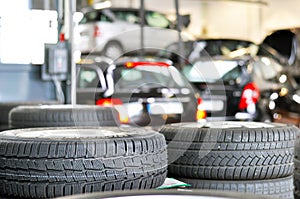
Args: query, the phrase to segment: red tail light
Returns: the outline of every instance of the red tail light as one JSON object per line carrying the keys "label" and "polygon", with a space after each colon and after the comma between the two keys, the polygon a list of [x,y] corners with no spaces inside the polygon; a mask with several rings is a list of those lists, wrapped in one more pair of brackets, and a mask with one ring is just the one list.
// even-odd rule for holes
{"label": "red tail light", "polygon": [[199,98],[197,100],[198,107],[197,105],[196,120],[199,121],[205,119],[207,117],[207,113],[206,112],[202,106],[202,100],[203,99]]}
{"label": "red tail light", "polygon": [[60,33],[59,36],[59,40],[60,42],[64,42],[65,40],[65,34],[64,33]]}
{"label": "red tail light", "polygon": [[133,68],[137,66],[157,66],[164,67],[168,67],[171,65],[165,62],[154,62],[148,61],[150,62],[126,62],[125,65],[127,68]]}
{"label": "red tail light", "polygon": [[122,99],[116,98],[102,98],[96,101],[96,105],[104,106],[109,107],[113,106],[114,105],[121,105],[124,103],[120,100]]}
{"label": "red tail light", "polygon": [[249,105],[254,103],[255,105],[258,101],[260,96],[260,92],[258,88],[254,82],[247,84],[244,88],[242,94],[239,105],[239,109],[242,109],[240,110],[247,108]]}
{"label": "red tail light", "polygon": [[98,26],[94,26],[94,37],[99,37],[101,35],[100,28]]}
{"label": "red tail light", "polygon": [[[121,99],[117,98],[102,98],[96,101],[96,105],[107,107],[112,107],[118,105],[123,105],[123,103]],[[129,122],[129,117],[126,110],[122,106],[117,107],[119,108],[115,107],[118,111],[119,115],[119,121],[124,124],[128,124]]]}

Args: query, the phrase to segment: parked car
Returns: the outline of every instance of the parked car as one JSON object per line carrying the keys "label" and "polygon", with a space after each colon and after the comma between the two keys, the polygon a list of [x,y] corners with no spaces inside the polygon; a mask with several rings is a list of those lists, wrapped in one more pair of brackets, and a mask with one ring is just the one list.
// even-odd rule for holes
{"label": "parked car", "polygon": [[207,114],[208,120],[236,120],[259,121],[273,121],[285,123],[290,123],[299,125],[300,121],[300,94],[297,90],[297,84],[294,78],[288,74],[278,62],[269,57],[257,56],[242,56],[237,58],[217,57],[213,57],[210,59],[197,60],[193,65],[187,65],[183,67],[182,71],[192,84],[198,88],[203,99],[202,108],[206,110]]}
{"label": "parked car", "polygon": [[[167,58],[171,60],[175,63],[178,63],[178,55],[188,63],[192,63],[196,60],[203,57],[222,56],[226,56],[230,53],[234,56],[240,53],[245,53],[236,50],[247,49],[253,47],[255,48],[256,46],[253,42],[245,40],[234,39],[226,38],[201,38],[201,39],[185,41],[183,43],[183,49],[180,51],[178,48],[179,46],[177,42],[171,44],[164,49],[159,52],[157,56]],[[236,54],[232,54],[234,51]]]}
{"label": "parked car", "polygon": [[123,57],[109,64],[103,62],[96,64],[84,64],[78,65],[77,96],[77,103],[82,104],[96,104],[100,106],[114,106],[119,112],[120,121],[124,124],[143,126],[159,126],[167,123],[184,122],[190,122],[200,120],[205,117],[205,113],[200,108],[201,98],[184,76],[175,68],[169,60],[162,59]]}
{"label": "parked car", "polygon": [[247,40],[230,38],[202,38],[200,39],[187,41],[183,42],[182,54],[180,55],[178,47],[178,43],[173,43],[163,50],[159,52],[158,56],[164,57],[170,59],[175,63],[179,63],[178,58],[178,54],[182,58],[186,60],[186,62],[192,63],[199,58],[206,57],[225,56],[230,58],[237,57],[242,55],[261,56],[269,57],[275,60],[279,63],[284,66],[288,66],[288,61],[286,57],[281,54],[275,49],[265,43],[257,44],[253,42]]}
{"label": "parked car", "polygon": [[300,81],[300,30],[299,26],[294,28],[282,29],[272,31],[263,41],[262,43],[265,45],[272,47],[274,49],[282,56],[286,59],[286,63],[285,66],[286,70],[290,71],[295,78],[299,85]]}
{"label": "parked car", "polygon": [[[202,82],[205,92],[201,91],[201,96],[204,100],[202,104],[207,111],[208,116],[213,119],[223,119],[230,120],[243,119],[240,117],[246,117],[247,120],[273,121],[298,125],[300,124],[300,98],[299,85],[296,78],[297,74],[296,70],[290,70],[293,66],[289,65],[288,60],[286,56],[270,46],[265,41],[260,44],[256,44],[250,41],[224,38],[222,39],[207,38],[194,41],[184,42],[181,58],[185,60],[184,65],[191,65],[183,67],[183,71],[187,76],[187,67],[196,66],[192,71],[204,63],[204,68],[211,66],[209,69],[216,72],[209,75],[208,77],[215,75],[222,81],[217,81],[214,85],[208,82]],[[253,77],[258,76],[254,80],[259,82],[255,82],[256,86],[251,89],[255,91],[257,89],[259,96],[257,100],[256,110],[255,114],[248,115],[248,119],[245,114],[238,114],[236,117],[232,112],[241,111],[237,106],[241,101],[238,100],[242,95],[241,87],[238,89],[233,86],[229,86],[227,81],[221,79],[231,77],[223,73],[227,71],[222,66],[230,65],[235,66],[234,62],[245,63],[243,68],[253,68],[252,65],[257,65],[257,69],[255,73],[249,74],[251,76],[256,73]],[[159,56],[171,59],[180,68],[183,66],[178,65],[178,44],[174,43],[167,48],[160,52]],[[234,82],[240,79],[246,81],[248,75],[235,79],[233,78],[231,82]],[[219,71],[222,67],[221,73],[224,77],[220,76]],[[202,81],[205,80],[203,74]]]}
{"label": "parked car", "polygon": [[[88,54],[92,53],[101,54],[113,58],[117,58],[124,53],[141,48],[141,20],[139,12],[139,9],[133,8],[124,8],[110,7],[112,8],[98,9],[100,10],[91,9],[85,10],[83,19],[79,23],[77,29],[80,35],[78,39],[78,43],[77,45],[80,51],[84,54]],[[149,48],[163,48],[172,43],[178,41],[178,33],[174,24],[170,21],[167,18],[164,14],[156,11],[146,10],[144,19],[145,23],[144,28],[144,47]],[[182,38],[186,40],[194,38],[189,33],[183,33]]]}

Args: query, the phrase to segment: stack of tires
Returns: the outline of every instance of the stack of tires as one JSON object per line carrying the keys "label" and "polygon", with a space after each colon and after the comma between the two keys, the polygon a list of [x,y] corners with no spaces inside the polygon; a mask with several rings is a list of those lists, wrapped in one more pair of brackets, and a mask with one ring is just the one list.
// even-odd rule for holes
{"label": "stack of tires", "polygon": [[0,132],[0,195],[25,198],[50,198],[78,194],[103,191],[142,189],[151,189],[162,185],[167,175],[167,146],[163,135],[153,130],[145,128],[121,127],[116,121],[117,113],[115,109],[92,106],[55,106],[20,106],[11,110],[9,116],[10,124],[13,129]]}
{"label": "stack of tires", "polygon": [[213,122],[204,124],[185,123],[166,125],[159,131],[165,136],[168,147],[168,158],[169,162],[168,171],[168,175],[176,178],[190,184],[191,188],[230,191],[266,195],[279,198],[294,198],[293,194],[294,144],[295,137],[298,133],[299,129],[293,126],[283,124],[269,123],[243,122]]}
{"label": "stack of tires", "polygon": [[299,134],[296,138],[295,145],[295,149],[294,166],[294,177],[295,193],[295,199],[300,199],[300,136]]}

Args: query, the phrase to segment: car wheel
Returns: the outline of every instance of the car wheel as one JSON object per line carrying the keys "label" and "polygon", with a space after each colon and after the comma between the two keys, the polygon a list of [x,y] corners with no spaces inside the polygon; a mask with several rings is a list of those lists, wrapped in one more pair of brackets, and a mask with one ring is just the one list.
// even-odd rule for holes
{"label": "car wheel", "polygon": [[103,54],[103,55],[108,57],[112,59],[116,59],[122,55],[123,55],[124,52],[122,47],[118,42],[112,41],[114,42],[109,42],[104,49]]}
{"label": "car wheel", "polygon": [[282,124],[268,123],[244,122],[213,122],[204,124],[192,123],[186,123],[166,125],[159,131],[165,136],[168,145],[169,175],[189,178],[225,180],[247,180],[280,178],[294,174],[293,173],[294,143],[295,136],[300,130],[294,126]]}
{"label": "car wheel", "polygon": [[243,181],[241,180],[237,181],[207,180],[201,179],[197,179],[177,178],[180,180],[187,183],[191,184],[193,189],[200,189],[224,191],[231,191],[250,194],[262,195],[271,196],[277,198],[281,198],[292,199],[294,198],[293,191],[293,176],[287,176],[289,177],[273,179],[265,180],[249,180]]}
{"label": "car wheel", "polygon": [[108,107],[104,107],[89,105],[74,105],[76,106],[68,105],[38,105],[34,106],[19,106],[14,108],[10,111],[9,120],[9,124],[11,128],[44,127],[71,126],[117,126],[120,124],[118,118],[118,112],[114,108]]}
{"label": "car wheel", "polygon": [[150,129],[138,128],[133,128],[103,127],[99,128],[85,127],[80,128],[72,127],[62,127],[58,128],[34,128],[10,130],[0,132],[0,192],[6,195],[18,197],[43,198],[51,198],[61,196],[93,192],[102,191],[110,191],[132,189],[150,189],[162,185],[166,177],[167,169],[167,150],[165,141],[163,136],[156,131]]}

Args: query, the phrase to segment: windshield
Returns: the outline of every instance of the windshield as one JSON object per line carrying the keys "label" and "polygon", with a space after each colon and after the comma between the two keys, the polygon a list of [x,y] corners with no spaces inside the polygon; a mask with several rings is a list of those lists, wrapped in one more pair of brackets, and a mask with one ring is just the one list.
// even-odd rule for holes
{"label": "windshield", "polygon": [[[202,57],[213,56],[224,56],[235,57],[251,53],[252,47],[253,47],[257,46],[250,42],[241,40],[206,40],[200,41],[202,40],[199,41],[194,43],[193,46],[192,50],[188,57],[190,62],[193,62]],[[254,51],[256,51],[256,48],[253,48]]]}
{"label": "windshield", "polygon": [[153,87],[158,87],[177,88],[188,87],[188,83],[176,68],[172,66],[167,67],[153,66],[144,65],[142,66],[138,66],[133,68],[121,67],[117,67],[114,71],[114,77],[113,77],[115,84],[115,90],[117,91],[126,90],[130,90],[134,89],[138,87],[146,88]]}
{"label": "windshield", "polygon": [[253,66],[254,72],[261,78],[269,82],[278,83],[290,89],[296,89],[298,86],[294,78],[284,71],[282,65],[278,64],[275,60],[265,57],[263,57],[258,60],[252,64]]}
{"label": "windshield", "polygon": [[231,80],[234,80],[241,76],[242,71],[237,61],[198,61],[192,66],[187,66],[183,68],[183,73],[187,78],[190,82],[204,82],[213,83],[218,81],[222,81],[227,82]]}
{"label": "windshield", "polygon": [[[209,40],[188,41],[184,43],[182,53],[181,51],[183,57],[187,58],[190,63],[194,63],[203,58],[218,56],[225,56],[233,58],[236,57],[247,54],[255,55],[258,50],[258,46],[253,43],[249,41],[240,40],[220,39],[207,39]],[[172,53],[179,54],[178,46],[179,47],[178,43],[173,44],[168,46],[166,51],[161,51],[159,56],[165,57],[172,60],[176,62],[176,57]]]}

